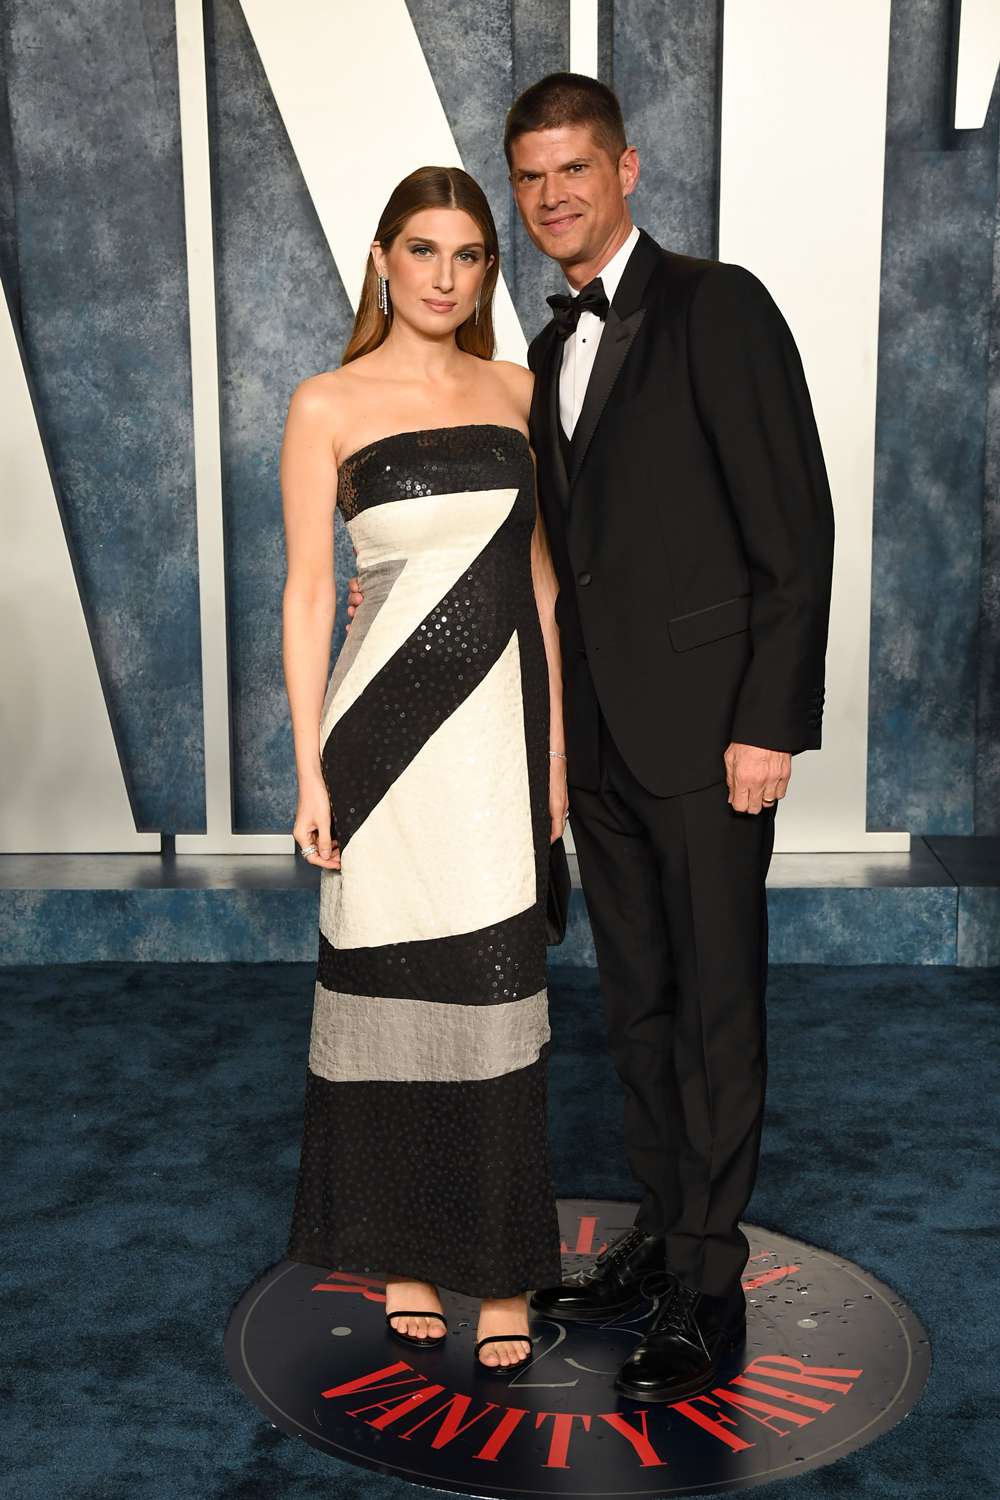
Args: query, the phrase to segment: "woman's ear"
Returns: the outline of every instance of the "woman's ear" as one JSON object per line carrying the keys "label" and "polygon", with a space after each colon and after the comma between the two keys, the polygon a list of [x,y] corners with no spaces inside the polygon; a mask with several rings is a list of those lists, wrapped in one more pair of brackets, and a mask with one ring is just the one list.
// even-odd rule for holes
{"label": "woman's ear", "polygon": [[385,276],[386,272],[385,259],[379,241],[374,241],[371,246],[371,252],[376,271],[379,276]]}

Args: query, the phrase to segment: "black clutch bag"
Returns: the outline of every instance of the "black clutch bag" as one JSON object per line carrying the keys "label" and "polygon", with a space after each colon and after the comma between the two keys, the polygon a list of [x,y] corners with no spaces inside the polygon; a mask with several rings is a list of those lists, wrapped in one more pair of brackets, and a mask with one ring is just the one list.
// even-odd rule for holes
{"label": "black clutch bag", "polygon": [[547,945],[556,945],[562,942],[566,932],[571,890],[571,877],[563,838],[550,843],[549,877],[547,899]]}

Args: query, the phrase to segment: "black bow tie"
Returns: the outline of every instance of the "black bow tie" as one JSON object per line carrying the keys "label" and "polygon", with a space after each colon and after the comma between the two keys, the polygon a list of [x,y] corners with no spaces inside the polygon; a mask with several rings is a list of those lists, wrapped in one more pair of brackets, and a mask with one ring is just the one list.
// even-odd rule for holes
{"label": "black bow tie", "polygon": [[575,297],[567,294],[553,294],[546,299],[553,312],[558,336],[564,340],[575,332],[581,313],[587,311],[605,321],[610,305],[600,277],[594,277]]}

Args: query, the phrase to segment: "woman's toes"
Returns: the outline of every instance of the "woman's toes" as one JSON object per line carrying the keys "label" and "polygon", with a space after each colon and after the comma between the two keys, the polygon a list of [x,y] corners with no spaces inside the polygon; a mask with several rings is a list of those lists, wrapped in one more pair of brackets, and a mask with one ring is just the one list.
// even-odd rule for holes
{"label": "woman's toes", "polygon": [[[425,1313],[420,1310],[420,1302],[437,1298],[436,1289],[428,1283],[407,1282],[391,1277],[387,1284],[387,1312],[391,1320],[391,1325],[397,1332],[410,1338],[425,1339],[436,1337],[445,1331],[443,1322],[430,1314],[430,1308]],[[392,1314],[390,1304],[394,1301],[413,1310],[413,1316],[405,1316],[401,1313]]]}
{"label": "woman's toes", "polygon": [[480,1357],[483,1364],[491,1368],[506,1368],[520,1363],[530,1353],[531,1345],[529,1339],[508,1341],[492,1345],[483,1350]]}
{"label": "woman's toes", "polygon": [[426,1316],[407,1319],[406,1331],[413,1337],[421,1339],[436,1338],[445,1332],[443,1322],[434,1317]]}

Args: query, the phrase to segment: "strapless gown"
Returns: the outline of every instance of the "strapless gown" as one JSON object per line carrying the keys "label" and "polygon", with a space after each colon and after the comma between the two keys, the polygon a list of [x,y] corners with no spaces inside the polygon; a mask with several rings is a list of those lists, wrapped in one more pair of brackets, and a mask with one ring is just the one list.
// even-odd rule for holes
{"label": "strapless gown", "polygon": [[530,544],[535,517],[534,470],[526,438],[508,425],[478,424],[393,434],[353,453],[340,468],[337,501],[353,541],[363,598],[329,682],[321,717],[322,763],[341,850],[341,870],[321,873],[319,953],[306,1084],[304,1130],[288,1256],[325,1267],[423,1279],[473,1296],[507,1296],[560,1280],[559,1238],[546,1137],[547,998],[545,909],[548,874],[548,676],[530,569]]}

